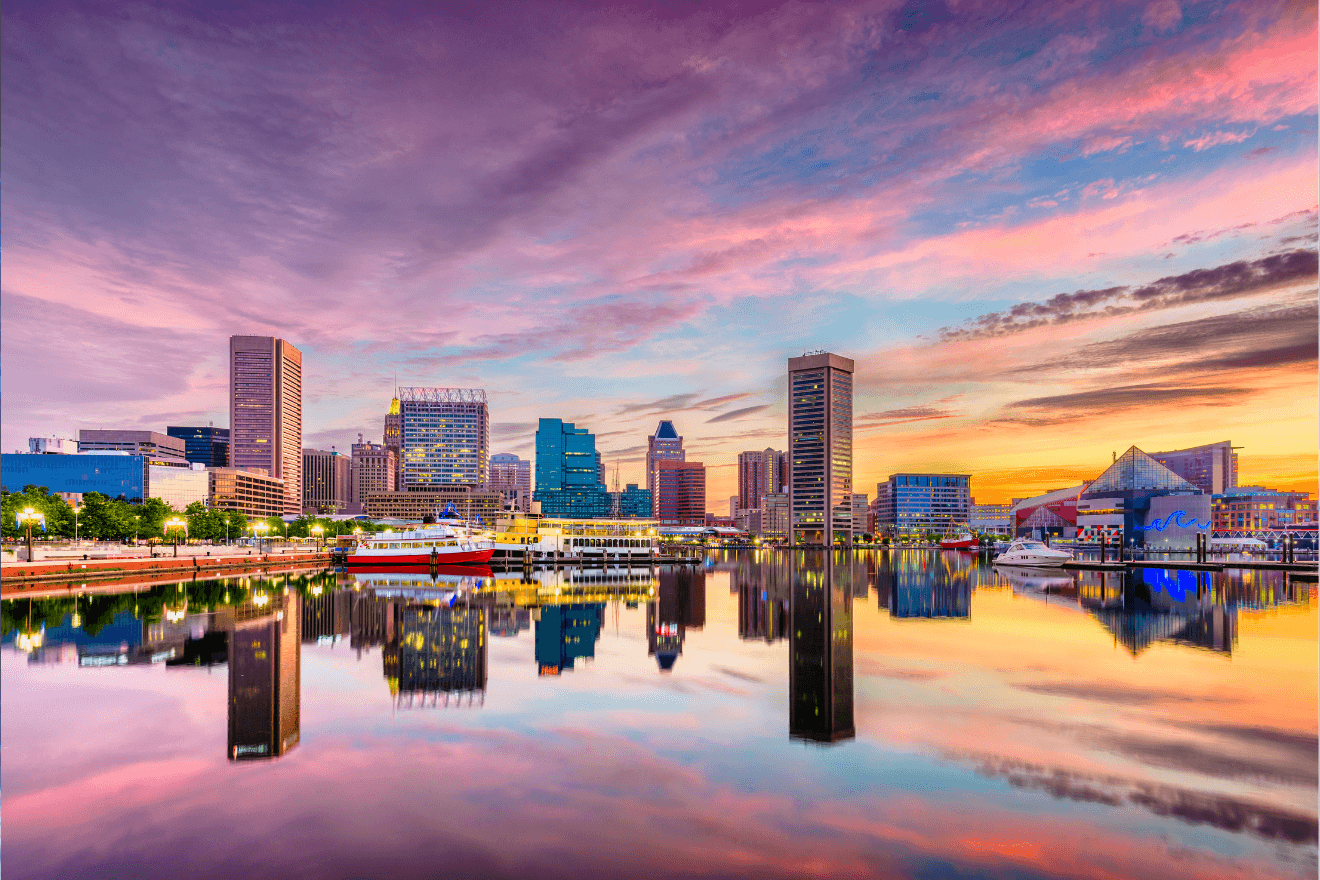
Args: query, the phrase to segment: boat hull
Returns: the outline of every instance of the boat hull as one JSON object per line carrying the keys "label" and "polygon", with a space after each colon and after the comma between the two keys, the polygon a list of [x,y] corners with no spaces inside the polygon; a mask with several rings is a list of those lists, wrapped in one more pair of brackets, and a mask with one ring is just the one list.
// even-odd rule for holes
{"label": "boat hull", "polygon": [[945,539],[940,541],[939,545],[940,549],[974,550],[978,548],[980,542],[975,538],[966,538],[964,539]]}
{"label": "boat hull", "polygon": [[993,561],[997,565],[1030,567],[1034,568],[1049,567],[1060,567],[1071,560],[1070,556],[1041,555],[1022,553],[1020,554],[1002,554]]}
{"label": "boat hull", "polygon": [[351,567],[374,566],[429,566],[433,564],[441,566],[462,565],[484,565],[490,561],[494,552],[493,546],[481,549],[432,554],[420,552],[383,553],[366,551],[360,551],[347,555],[346,564]]}

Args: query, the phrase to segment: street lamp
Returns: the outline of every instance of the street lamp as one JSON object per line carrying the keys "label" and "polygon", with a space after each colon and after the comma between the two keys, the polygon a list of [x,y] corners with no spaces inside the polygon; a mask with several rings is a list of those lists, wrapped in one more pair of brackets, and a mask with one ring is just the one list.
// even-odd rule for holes
{"label": "street lamp", "polygon": [[181,528],[184,532],[186,538],[187,534],[187,525],[186,521],[176,516],[163,524],[163,529],[167,534],[172,531],[175,531],[174,540],[174,557],[177,558],[177,550],[178,546],[177,535],[177,530]]}
{"label": "street lamp", "polygon": [[322,548],[322,537],[324,532],[324,528],[318,524],[311,527],[310,531],[316,535],[318,551]]}
{"label": "street lamp", "polygon": [[27,558],[28,563],[33,562],[32,529],[34,523],[40,522],[44,529],[45,523],[44,514],[36,511],[30,506],[16,513],[16,524],[21,527],[26,526]]}
{"label": "street lamp", "polygon": [[263,520],[256,523],[252,526],[254,532],[257,536],[259,541],[259,552],[261,552],[261,540],[265,537],[265,533],[270,529],[269,524]]}

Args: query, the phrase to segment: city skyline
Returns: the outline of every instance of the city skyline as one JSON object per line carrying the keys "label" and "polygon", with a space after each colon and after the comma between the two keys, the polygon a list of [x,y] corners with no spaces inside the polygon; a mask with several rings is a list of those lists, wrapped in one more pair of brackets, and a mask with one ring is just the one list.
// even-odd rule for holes
{"label": "city skyline", "polygon": [[5,6],[3,449],[23,449],[29,436],[228,422],[226,338],[244,334],[284,338],[303,352],[304,447],[348,449],[359,432],[375,442],[395,385],[487,388],[492,451],[531,455],[537,418],[553,416],[594,431],[609,473],[645,486],[646,439],[660,419],[673,421],[692,458],[707,464],[709,508],[736,492],[738,453],[787,446],[784,360],[820,348],[855,360],[854,488],[869,493],[893,472],[970,473],[976,500],[989,503],[1094,479],[1117,449],[1187,449],[1231,437],[1242,449],[1240,483],[1316,492],[1316,18],[1306,6],[1156,3],[1095,8],[1057,4],[1008,19],[966,7],[778,6],[736,17],[724,11],[536,8],[518,25],[491,13],[372,16],[373,41],[351,40],[342,20],[247,20],[146,6],[124,19],[90,6]]}

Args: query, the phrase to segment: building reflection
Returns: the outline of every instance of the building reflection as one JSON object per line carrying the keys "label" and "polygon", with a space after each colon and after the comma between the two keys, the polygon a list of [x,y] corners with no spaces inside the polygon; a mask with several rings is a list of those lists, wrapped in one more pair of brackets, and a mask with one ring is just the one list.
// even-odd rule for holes
{"label": "building reflection", "polygon": [[600,636],[604,620],[605,602],[555,605],[542,606],[535,628],[535,655],[539,675],[560,675],[563,671],[572,669],[577,659],[594,659],[595,645]]}
{"label": "building reflection", "polygon": [[490,635],[498,637],[516,637],[519,633],[531,629],[531,614],[530,609],[511,605],[500,605],[488,609],[488,624]]}
{"label": "building reflection", "polygon": [[759,565],[748,560],[746,567],[741,565],[730,574],[731,588],[738,596],[738,634],[742,640],[761,640],[770,643],[786,638],[788,634],[790,599],[792,591],[791,560],[786,553],[767,556]]}
{"label": "building reflection", "polygon": [[821,743],[832,743],[855,738],[853,703],[853,632],[849,575],[840,578],[834,552],[826,551],[803,551],[792,555],[792,575],[789,684],[790,688],[789,727],[790,738]]}
{"label": "building reflection", "polygon": [[930,553],[915,551],[892,551],[882,573],[888,575],[888,608],[891,618],[912,619],[964,618],[969,617],[974,565],[960,555]]}
{"label": "building reflection", "polygon": [[706,618],[706,579],[704,570],[690,566],[660,566],[658,574],[656,598],[647,605],[647,630],[648,656],[654,656],[661,671],[670,671],[681,654],[687,630],[704,628]]}
{"label": "building reflection", "polygon": [[488,643],[486,637],[486,608],[467,604],[405,604],[394,608],[396,637],[386,642],[383,651],[383,670],[396,705],[402,708],[484,702],[488,664]]}
{"label": "building reflection", "polygon": [[273,594],[257,593],[247,602],[216,613],[217,622],[228,623],[229,702],[228,725],[228,756],[231,761],[270,759],[282,756],[298,744],[300,737],[301,598],[296,592],[280,590]]}

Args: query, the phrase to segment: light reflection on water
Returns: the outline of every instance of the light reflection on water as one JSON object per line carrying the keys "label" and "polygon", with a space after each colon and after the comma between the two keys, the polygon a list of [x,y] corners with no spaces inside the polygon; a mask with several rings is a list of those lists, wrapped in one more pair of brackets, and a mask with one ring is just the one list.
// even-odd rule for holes
{"label": "light reflection on water", "polygon": [[911,550],[847,554],[714,554],[704,566],[507,574],[378,572],[200,582],[118,594],[3,602],[4,866],[9,877],[466,876],[946,876],[1314,876],[1316,863],[1316,606],[1314,585],[1276,572],[1051,572],[992,567],[965,553]]}

